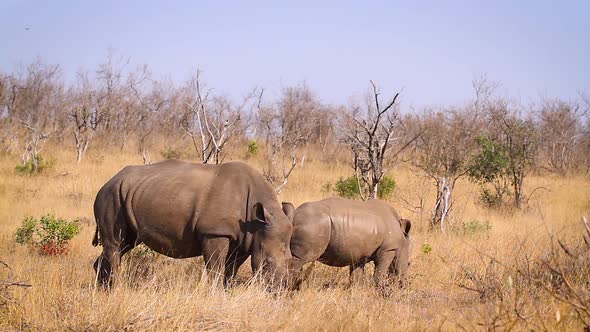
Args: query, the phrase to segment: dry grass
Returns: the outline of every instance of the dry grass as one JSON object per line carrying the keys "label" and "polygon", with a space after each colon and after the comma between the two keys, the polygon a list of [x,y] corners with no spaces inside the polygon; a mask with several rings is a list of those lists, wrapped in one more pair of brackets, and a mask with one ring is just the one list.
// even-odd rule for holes
{"label": "dry grass", "polygon": [[[428,207],[432,205],[433,189],[429,183],[406,166],[392,172],[399,186],[390,202],[413,221],[413,247],[410,286],[386,296],[374,291],[369,281],[348,288],[347,270],[317,265],[300,292],[276,294],[267,292],[249,279],[251,274],[246,263],[240,271],[238,285],[225,291],[213,290],[200,281],[202,259],[174,260],[163,257],[126,259],[124,280],[110,294],[95,290],[92,263],[101,250],[91,246],[94,225],[92,210],[94,195],[103,183],[125,165],[142,162],[138,155],[123,153],[92,153],[79,165],[70,162],[75,158],[68,151],[50,150],[57,162],[53,169],[36,177],[17,176],[14,170],[18,158],[5,155],[0,157],[0,259],[11,267],[10,273],[0,267],[0,280],[11,278],[32,284],[31,288],[9,287],[4,294],[10,297],[0,308],[0,330],[275,330],[438,330],[537,329],[560,330],[580,329],[582,323],[571,306],[553,299],[548,293],[532,286],[517,273],[525,266],[540,269],[538,264],[551,247],[550,234],[556,233],[570,244],[581,239],[580,217],[589,213],[590,182],[586,177],[561,178],[549,176],[526,178],[526,190],[542,185],[552,191],[539,191],[531,198],[529,209],[514,213],[487,211],[474,204],[478,189],[466,182],[457,187],[453,223],[445,234],[427,231]],[[66,218],[85,217],[89,220],[71,246],[71,254],[60,257],[41,256],[14,242],[14,233],[24,216],[42,216],[45,212]],[[351,173],[344,165],[329,165],[310,158],[303,167],[296,170],[281,198],[296,205],[331,195],[321,190],[325,184]],[[490,223],[492,230],[463,235],[461,223],[474,220]],[[408,207],[418,205],[422,198],[426,211]],[[425,243],[433,249],[426,255],[421,249]],[[248,160],[258,167],[259,161]]]}

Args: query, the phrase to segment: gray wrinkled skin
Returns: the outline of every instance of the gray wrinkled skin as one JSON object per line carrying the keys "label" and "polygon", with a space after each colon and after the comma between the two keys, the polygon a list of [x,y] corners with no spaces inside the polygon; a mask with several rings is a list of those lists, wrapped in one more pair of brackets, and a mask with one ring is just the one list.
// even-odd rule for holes
{"label": "gray wrinkled skin", "polygon": [[[405,276],[409,265],[409,232],[412,224],[407,220],[400,217],[396,210],[380,200],[358,201],[339,198],[329,198],[323,200],[306,203],[297,208],[293,220],[294,229],[290,245],[294,263],[293,268],[296,272],[301,272],[303,265],[316,260],[328,265],[337,267],[350,266],[351,278],[356,269],[371,261],[375,262],[375,271],[374,278],[377,286],[383,286],[388,276],[392,275]],[[296,283],[296,288],[301,282],[301,277]]]}
{"label": "gray wrinkled skin", "polygon": [[203,255],[208,275],[223,276],[226,282],[236,273],[241,264],[251,255],[252,270],[267,272],[268,276],[282,280],[286,279],[291,258],[289,243],[292,232],[293,205],[287,203],[279,204],[270,184],[254,169],[244,163],[230,162],[219,165],[207,165],[171,160],[150,165],[127,166],[107,182],[98,193],[93,207],[98,227],[92,245],[102,244],[104,250],[95,263],[99,283],[105,286],[110,286],[119,269],[121,256],[142,242],[153,250],[173,258],[185,258]]}

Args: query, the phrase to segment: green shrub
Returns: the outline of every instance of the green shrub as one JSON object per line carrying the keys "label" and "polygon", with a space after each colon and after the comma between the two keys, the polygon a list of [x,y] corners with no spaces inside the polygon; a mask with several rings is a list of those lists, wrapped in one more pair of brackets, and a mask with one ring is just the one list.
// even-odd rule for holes
{"label": "green shrub", "polygon": [[[160,258],[160,254],[146,246],[146,245],[142,243],[133,248],[128,254],[124,256],[127,263],[127,269],[124,271],[125,279],[132,280],[152,280],[159,269],[158,259]],[[134,287],[139,285],[137,282],[132,285]]]}
{"label": "green shrub", "polygon": [[389,198],[393,192],[395,188],[396,184],[395,180],[393,178],[386,176],[384,176],[381,181],[378,188],[378,197],[381,198]]}
{"label": "green shrub", "polygon": [[[359,184],[355,176],[352,176],[345,179],[341,178],[335,183],[334,190],[338,195],[342,197],[351,199],[360,198],[360,191]],[[395,179],[384,175],[379,185],[377,194],[379,198],[386,198],[390,197],[394,190],[396,185]],[[332,189],[330,185],[325,185],[326,187]]]}
{"label": "green shrub", "polygon": [[506,168],[509,162],[509,158],[506,146],[489,138],[484,136],[479,136],[476,141],[481,151],[471,159],[467,168],[469,178],[474,182],[482,184],[487,183],[492,183],[506,172]]}
{"label": "green shrub", "polygon": [[510,159],[507,146],[503,144],[484,136],[480,136],[476,140],[480,150],[470,161],[467,170],[467,174],[472,182],[479,184],[481,189],[479,201],[484,207],[495,209],[501,208],[504,204],[505,196],[510,196],[509,183],[507,176]]}
{"label": "green shrub", "polygon": [[33,234],[37,226],[38,220],[31,217],[27,217],[23,222],[20,228],[17,229],[16,234],[16,242],[20,244],[27,244],[31,243]]}
{"label": "green shrub", "polygon": [[161,151],[160,152],[161,156],[165,159],[180,159],[182,154],[181,153],[181,152],[171,147],[168,147]]}
{"label": "green shrub", "polygon": [[335,184],[335,188],[334,189],[339,196],[346,198],[356,198],[360,197],[360,190],[357,179],[354,175],[345,179],[341,177]]}
{"label": "green shrub", "polygon": [[147,246],[142,243],[140,244],[134,248],[133,248],[129,254],[130,257],[141,258],[154,258],[158,256],[158,253]]}
{"label": "green shrub", "polygon": [[37,171],[35,174],[34,170],[34,166],[33,159],[31,159],[22,165],[18,165],[14,168],[16,172],[21,175],[32,175],[40,173],[44,171],[53,167],[55,163],[54,159],[45,160],[40,154],[37,157],[38,162]]}
{"label": "green shrub", "polygon": [[504,196],[501,191],[500,193],[491,191],[487,188],[483,187],[479,196],[479,202],[485,207],[492,209],[499,209],[506,204],[504,204]]}
{"label": "green shrub", "polygon": [[28,245],[42,254],[49,255],[59,255],[67,253],[69,241],[74,237],[80,233],[80,223],[78,219],[70,221],[50,215],[46,215],[38,219],[31,217],[26,217],[20,228],[18,228],[15,235],[17,243]]}
{"label": "green shrub", "polygon": [[255,156],[258,154],[259,146],[256,140],[251,140],[248,144],[247,148],[249,157],[250,156]]}
{"label": "green shrub", "polygon": [[463,223],[462,228],[464,234],[468,235],[472,235],[481,233],[485,233],[491,230],[492,228],[491,224],[487,221],[471,220],[472,221],[465,222]]}
{"label": "green shrub", "polygon": [[429,254],[433,249],[431,245],[427,243],[423,243],[421,247],[421,252],[425,254]]}

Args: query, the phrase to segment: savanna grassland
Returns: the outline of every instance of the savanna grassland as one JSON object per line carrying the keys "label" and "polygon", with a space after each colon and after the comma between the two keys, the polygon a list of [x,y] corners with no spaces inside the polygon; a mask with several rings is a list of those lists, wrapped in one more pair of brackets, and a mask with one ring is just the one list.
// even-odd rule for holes
{"label": "savanna grassland", "polygon": [[[547,188],[535,192],[521,211],[487,210],[477,204],[478,187],[461,179],[454,192],[455,201],[450,222],[445,232],[429,231],[428,220],[436,189],[420,172],[404,163],[389,173],[398,183],[389,202],[412,221],[412,247],[409,285],[383,294],[372,287],[369,269],[365,280],[348,287],[348,268],[333,268],[317,264],[299,292],[270,293],[254,280],[248,264],[242,266],[235,286],[224,291],[211,288],[201,280],[202,258],[179,260],[133,252],[123,260],[124,278],[110,293],[97,290],[92,265],[102,248],[90,245],[95,228],[92,206],[97,190],[123,166],[142,162],[135,152],[89,150],[87,158],[77,165],[75,153],[47,146],[45,153],[55,160],[53,167],[35,176],[19,176],[14,169],[20,161],[16,155],[0,155],[0,260],[8,266],[0,266],[0,330],[78,331],[276,330],[300,331],[322,330],[580,330],[588,318],[588,255],[578,255],[583,243],[581,217],[590,213],[590,180],[584,176],[563,177],[532,173],[525,180],[524,188],[529,193],[538,186]],[[43,256],[15,242],[15,232],[25,217],[48,213],[68,219],[82,218],[82,232],[72,240],[69,255]],[[312,154],[293,173],[280,197],[297,205],[332,195],[326,185],[352,173],[347,164],[327,163]],[[571,258],[558,246],[557,238],[573,253]],[[244,159],[242,153],[231,153],[227,160]],[[259,168],[261,164],[256,157],[245,161]],[[9,286],[7,282],[20,282],[31,287]],[[576,290],[578,298],[568,295],[568,288]]]}

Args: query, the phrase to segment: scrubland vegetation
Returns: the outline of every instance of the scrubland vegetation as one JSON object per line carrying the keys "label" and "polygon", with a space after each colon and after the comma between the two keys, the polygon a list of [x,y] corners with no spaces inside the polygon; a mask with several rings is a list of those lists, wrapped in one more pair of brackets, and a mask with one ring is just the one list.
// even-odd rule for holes
{"label": "scrubland vegetation", "polygon": [[[59,68],[38,62],[14,73],[0,73],[0,321],[0,330],[439,330],[578,330],[590,326],[590,258],[582,216],[590,215],[590,135],[586,115],[589,105],[583,94],[577,102],[546,98],[526,107],[494,92],[494,85],[485,80],[474,81],[474,98],[464,104],[402,113],[398,101],[373,85],[366,100],[344,106],[325,105],[306,85],[284,88],[276,101],[271,100],[258,88],[237,102],[207,89],[198,74],[181,85],[154,79],[145,67],[135,71],[118,67],[113,57],[91,73],[81,74],[75,84],[67,86],[61,78]],[[155,162],[169,157],[211,163],[240,159],[256,167],[280,192],[280,198],[296,205],[338,194],[366,198],[379,195],[412,221],[411,265],[407,287],[383,292],[372,287],[370,268],[365,279],[350,287],[347,268],[332,268],[317,263],[300,291],[272,293],[262,288],[245,263],[234,286],[225,290],[213,289],[201,281],[202,259],[173,260],[139,247],[124,258],[122,281],[109,292],[97,290],[92,264],[102,249],[90,246],[95,228],[92,206],[97,190],[124,165]],[[73,237],[62,254],[44,254],[38,245],[18,244],[17,231],[28,217],[39,219],[51,215],[45,224],[76,220],[80,234],[68,228]]]}

